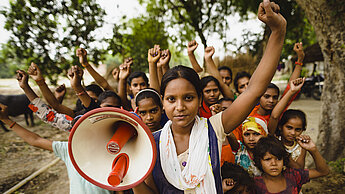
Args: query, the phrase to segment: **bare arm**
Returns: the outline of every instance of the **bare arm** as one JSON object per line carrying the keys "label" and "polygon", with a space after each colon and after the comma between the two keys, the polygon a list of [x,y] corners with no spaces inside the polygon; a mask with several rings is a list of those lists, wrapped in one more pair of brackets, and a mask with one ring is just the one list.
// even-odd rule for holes
{"label": "bare arm", "polygon": [[307,150],[312,156],[313,157],[316,168],[314,169],[310,169],[309,172],[309,178],[311,179],[316,178],[327,175],[329,173],[329,169],[324,158],[322,157],[317,148],[315,144],[308,135],[302,135],[299,137],[297,137],[297,140],[299,144],[302,148]]}
{"label": "bare arm", "polygon": [[66,93],[66,89],[65,84],[63,84],[59,86],[55,89],[54,95],[57,100],[60,104],[62,104],[64,97]]}
{"label": "bare arm", "polygon": [[187,46],[188,56],[194,70],[198,73],[202,72],[203,70],[198,63],[195,57],[194,52],[197,47],[198,47],[198,43],[194,40],[193,40],[189,42]]}
{"label": "bare arm", "polygon": [[220,85],[220,89],[224,97],[234,99],[234,95],[230,88],[223,82],[220,74],[212,58],[213,55],[215,50],[214,47],[207,47],[205,50],[205,64],[207,68],[206,68],[209,73],[217,79]]}
{"label": "bare arm", "polygon": [[236,136],[232,133],[230,133],[227,137],[227,138],[232,150],[235,151],[237,151],[239,149],[240,145],[237,140]]}
{"label": "bare arm", "polygon": [[66,114],[72,117],[74,117],[75,116],[73,110],[68,107],[63,105],[57,100],[55,96],[51,91],[45,81],[37,64],[33,63],[32,62],[28,70],[28,74],[35,80],[41,91],[44,98],[51,107],[55,110],[60,113]]}
{"label": "bare arm", "polygon": [[19,85],[23,90],[30,101],[32,101],[36,98],[38,98],[38,96],[36,94],[29,85],[28,82],[28,75],[25,71],[21,70],[17,70],[17,78]]}
{"label": "bare arm", "polygon": [[305,165],[305,163],[306,153],[307,153],[305,149],[302,148],[301,151],[300,156],[297,158],[296,163],[302,168],[300,169],[304,169]]}
{"label": "bare arm", "polygon": [[298,57],[298,58],[297,62],[299,65],[296,64],[295,68],[293,72],[290,77],[288,84],[290,84],[291,81],[296,79],[300,77],[300,75],[302,68],[304,58],[305,54],[304,54],[302,42],[298,43],[295,43],[293,50],[295,51]]}
{"label": "bare arm", "polygon": [[157,67],[157,63],[160,58],[161,54],[160,47],[159,45],[154,45],[154,48],[149,49],[148,52],[149,73],[150,85],[150,87],[155,89],[155,90],[159,91],[160,87],[159,81],[158,80]]}
{"label": "bare arm", "polygon": [[79,61],[83,67],[87,70],[94,79],[98,85],[99,85],[105,90],[109,90],[114,91],[114,90],[109,84],[107,80],[102,76],[88,63],[87,56],[87,52],[86,50],[82,48],[78,48],[76,52],[76,54],[79,58]]}
{"label": "bare arm", "polygon": [[305,79],[306,78],[298,78],[298,79],[291,81],[290,86],[291,84],[291,88],[288,91],[280,100],[277,104],[272,111],[268,124],[269,135],[270,134],[274,134],[276,129],[278,125],[279,120],[282,114],[289,102],[292,97],[300,90],[304,83]]}
{"label": "bare arm", "polygon": [[259,19],[265,23],[269,26],[272,32],[269,39],[265,52],[258,66],[252,76],[249,83],[247,90],[240,95],[232,104],[232,105],[223,112],[222,117],[222,121],[225,133],[229,133],[239,125],[249,114],[259,99],[263,94],[266,90],[268,85],[273,77],[279,60],[283,44],[286,30],[286,22],[284,18],[281,14],[275,12],[279,12],[279,6],[274,3],[270,4],[268,0],[264,0],[265,3],[261,3],[259,6],[258,15]]}
{"label": "bare arm", "polygon": [[0,104],[0,120],[4,122],[7,126],[12,126],[12,130],[20,137],[26,142],[31,145],[36,147],[51,151],[53,151],[52,145],[52,141],[45,139],[41,137],[35,133],[30,131],[15,123],[13,126],[13,122],[14,123],[10,118],[9,120],[8,115],[7,106]]}
{"label": "bare arm", "polygon": [[83,75],[83,71],[80,67],[76,66],[72,66],[68,73],[68,75],[70,79],[71,85],[75,92],[78,97],[81,101],[84,106],[85,107],[89,107],[91,103],[91,98],[87,93],[84,88],[81,84],[81,80]]}
{"label": "bare arm", "polygon": [[[160,85],[161,80],[164,74],[170,69],[169,64],[171,56],[171,54],[169,50],[170,49],[167,49],[162,51],[161,56],[157,64],[158,69],[157,70],[159,85]],[[157,91],[159,91],[158,89]]]}
{"label": "bare arm", "polygon": [[130,74],[131,69],[130,66],[132,64],[130,61],[127,63],[121,64],[119,68],[120,69],[119,76],[118,93],[118,94],[121,99],[122,104],[128,111],[131,107],[131,104],[129,100],[127,98],[127,79]]}

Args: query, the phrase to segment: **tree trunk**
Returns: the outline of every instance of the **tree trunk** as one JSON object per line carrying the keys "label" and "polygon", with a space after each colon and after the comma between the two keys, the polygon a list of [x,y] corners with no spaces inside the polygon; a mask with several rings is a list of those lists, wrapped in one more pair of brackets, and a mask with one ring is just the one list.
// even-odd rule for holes
{"label": "tree trunk", "polygon": [[325,60],[325,78],[323,91],[321,99],[322,100],[321,113],[321,121],[319,125],[319,133],[317,141],[318,148],[326,160],[334,160],[345,157],[345,83],[345,4],[344,0],[296,0],[299,6],[303,8],[310,22],[314,28],[318,40]]}

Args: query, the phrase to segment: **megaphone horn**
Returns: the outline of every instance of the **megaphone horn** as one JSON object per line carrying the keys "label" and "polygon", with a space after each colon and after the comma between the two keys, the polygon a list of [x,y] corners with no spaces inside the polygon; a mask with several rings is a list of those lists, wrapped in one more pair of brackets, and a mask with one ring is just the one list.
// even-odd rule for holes
{"label": "megaphone horn", "polygon": [[132,188],[144,181],[154,168],[156,157],[156,146],[151,132],[141,119],[127,111],[111,107],[93,109],[81,117],[72,128],[69,138],[69,143],[68,147],[69,155],[73,165],[79,174],[88,181],[95,185],[108,190],[112,190],[116,191],[125,190]]}

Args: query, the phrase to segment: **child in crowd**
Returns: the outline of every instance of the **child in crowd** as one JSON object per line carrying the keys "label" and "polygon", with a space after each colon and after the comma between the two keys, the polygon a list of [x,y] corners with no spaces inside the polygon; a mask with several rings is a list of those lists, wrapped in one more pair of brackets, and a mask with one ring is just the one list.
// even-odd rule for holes
{"label": "child in crowd", "polygon": [[330,172],[326,162],[317,149],[316,145],[312,141],[309,136],[304,135],[300,135],[297,139],[298,144],[304,149],[308,151],[312,156],[314,160],[316,168],[314,169],[295,169],[288,166],[289,156],[281,142],[275,136],[270,136],[261,138],[254,150],[254,157],[255,165],[264,173],[259,177],[255,177],[256,193],[261,194],[272,193],[297,194],[300,192],[302,185],[306,183],[311,179],[327,175]]}
{"label": "child in crowd", "polygon": [[[271,83],[264,94],[260,99],[259,105],[254,108],[250,115],[250,116],[254,116],[258,115],[264,118],[265,118],[267,122],[270,118],[271,112],[278,102],[279,95],[280,91],[278,87],[275,84]],[[296,63],[295,68],[289,79],[287,86],[281,98],[282,99],[285,95],[290,90],[292,81],[295,80],[300,77],[300,75],[301,71],[303,63],[302,65],[303,58],[304,60],[304,55],[302,43],[296,43],[294,46],[294,50],[297,54],[298,56],[298,60]],[[293,96],[289,98],[289,100],[285,106],[286,110],[288,107],[296,97],[297,96],[299,91],[296,91]]]}
{"label": "child in crowd", "polygon": [[254,184],[254,180],[248,173],[248,172],[238,165],[226,162],[225,162],[223,166],[221,168],[222,179],[223,191],[224,194],[249,194],[254,192],[255,190]]}
{"label": "child in crowd", "polygon": [[162,127],[166,123],[162,123],[162,118],[166,118],[167,117],[163,114],[163,110],[161,98],[158,92],[155,90],[151,88],[147,88],[138,92],[135,98],[136,108],[137,106],[137,110],[136,112],[152,132],[156,131],[162,128]]}
{"label": "child in crowd", "polygon": [[237,97],[246,90],[247,87],[249,83],[249,81],[251,77],[251,76],[248,72],[244,71],[242,71],[237,73],[234,79],[234,84],[236,92],[237,92],[236,97]]}
{"label": "child in crowd", "polygon": [[[123,64],[121,64],[119,68],[120,70],[119,74],[118,95],[120,96],[122,103],[126,110],[135,110],[136,106],[135,105],[134,98],[139,91],[148,87],[149,87],[148,80],[148,79],[145,73],[141,72],[135,72],[131,73],[131,65],[133,64],[133,60],[132,58],[129,58],[125,59]],[[127,95],[127,84],[132,95],[131,100],[128,100]]]}
{"label": "child in crowd", "polygon": [[144,182],[133,189],[134,193],[149,193],[153,192],[164,193],[181,193],[185,192],[208,193],[219,193],[223,192],[220,171],[219,160],[221,152],[221,146],[225,138],[225,134],[229,134],[235,128],[246,118],[261,96],[265,91],[275,72],[280,56],[285,34],[286,22],[279,12],[279,6],[266,0],[259,7],[258,13],[259,19],[268,25],[272,31],[264,55],[252,77],[246,91],[239,96],[233,104],[223,112],[215,115],[207,119],[198,117],[197,114],[202,102],[202,91],[199,77],[193,69],[182,66],[177,66],[167,71],[162,78],[160,92],[163,99],[163,107],[169,119],[170,119],[161,130],[153,133],[157,148],[157,160],[154,168],[151,174]]}
{"label": "child in crowd", "polygon": [[232,82],[232,72],[230,68],[226,66],[221,66],[219,67],[218,68],[219,73],[221,76],[224,84],[225,83],[229,88],[230,86],[230,85]]}
{"label": "child in crowd", "polygon": [[298,144],[297,139],[306,129],[306,117],[305,113],[299,110],[292,109],[288,109],[290,110],[285,111],[279,122],[278,127],[276,131],[276,134],[280,139],[285,147],[286,151],[290,154],[291,158],[298,163],[301,167],[302,168],[304,168],[305,164],[306,150],[304,149]]}
{"label": "child in crowd", "polygon": [[202,105],[199,110],[199,116],[203,117],[208,118],[212,116],[212,111],[211,113],[210,107],[215,104],[217,104],[219,97],[221,93],[220,90],[220,86],[218,80],[212,76],[206,76],[201,79],[201,86],[203,93],[203,100]]}
{"label": "child in crowd", "polygon": [[261,118],[255,117],[249,117],[242,123],[242,132],[243,132],[242,136],[243,142],[237,139],[232,133],[229,139],[228,139],[232,149],[235,156],[235,163],[239,165],[249,172],[253,176],[261,176],[261,171],[255,167],[253,159],[253,151],[256,145],[260,138],[267,136],[268,133],[267,124],[265,120]]}

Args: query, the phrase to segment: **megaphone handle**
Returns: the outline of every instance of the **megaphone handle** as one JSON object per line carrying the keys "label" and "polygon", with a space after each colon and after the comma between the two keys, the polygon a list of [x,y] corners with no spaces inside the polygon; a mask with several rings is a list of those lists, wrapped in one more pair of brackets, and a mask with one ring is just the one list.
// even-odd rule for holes
{"label": "megaphone handle", "polygon": [[129,164],[129,158],[127,154],[123,153],[120,153],[114,160],[112,166],[112,170],[109,175],[108,178],[108,183],[113,186],[115,186],[119,185],[122,181],[127,172]]}

